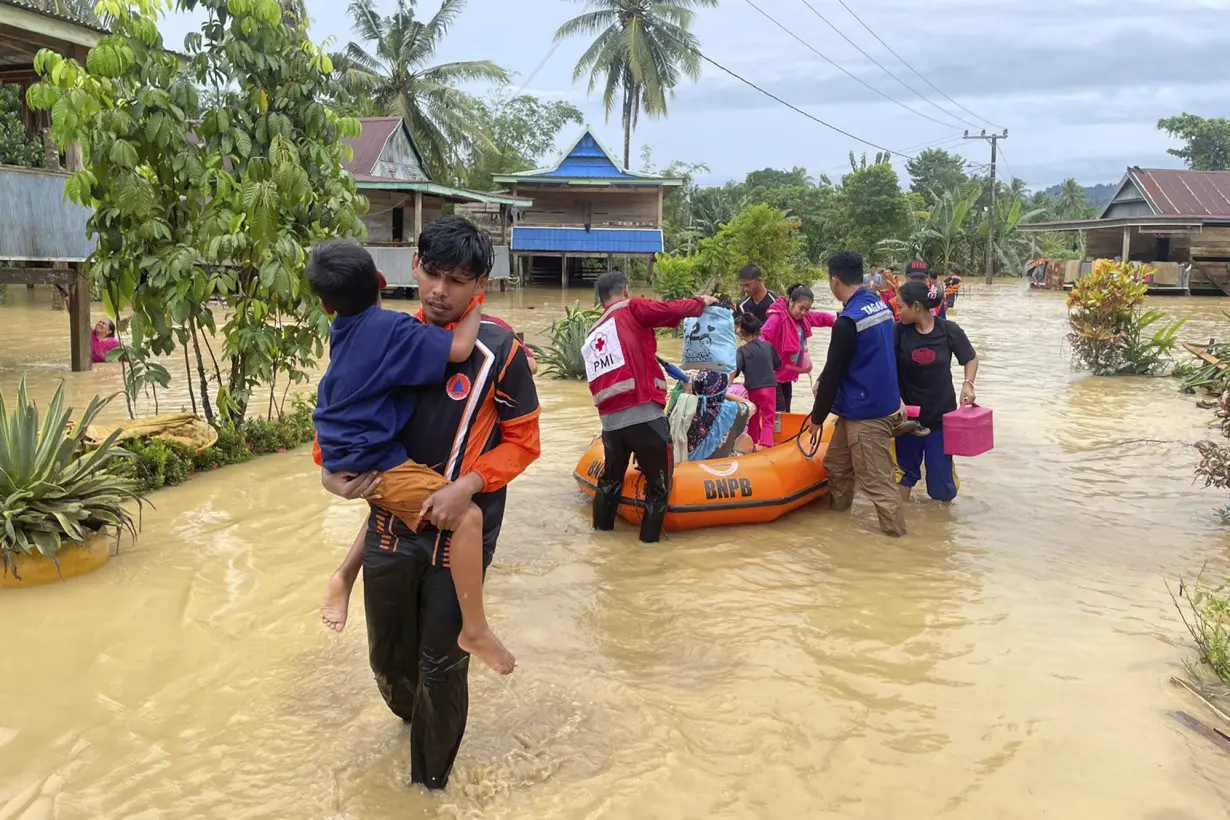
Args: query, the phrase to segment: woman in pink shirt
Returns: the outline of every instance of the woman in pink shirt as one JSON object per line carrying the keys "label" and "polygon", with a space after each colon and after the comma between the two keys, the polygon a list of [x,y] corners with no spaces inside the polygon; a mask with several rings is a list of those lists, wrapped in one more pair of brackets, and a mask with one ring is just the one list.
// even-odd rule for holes
{"label": "woman in pink shirt", "polygon": [[789,412],[791,408],[792,389],[800,374],[812,371],[812,364],[807,351],[806,342],[815,327],[832,327],[837,317],[832,313],[811,310],[814,299],[814,293],[804,285],[795,283],[787,292],[787,297],[779,298],[769,310],[767,320],[761,332],[761,338],[776,348],[783,366],[776,372],[777,386],[777,413]]}
{"label": "woman in pink shirt", "polygon": [[104,363],[109,352],[119,347],[120,343],[116,335],[115,324],[110,318],[103,318],[98,321],[91,332],[91,362],[96,363]]}

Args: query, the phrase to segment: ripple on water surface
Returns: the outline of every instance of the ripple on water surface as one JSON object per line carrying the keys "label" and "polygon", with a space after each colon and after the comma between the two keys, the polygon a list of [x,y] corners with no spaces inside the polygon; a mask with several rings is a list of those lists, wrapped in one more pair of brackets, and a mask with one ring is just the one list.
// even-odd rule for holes
{"label": "ripple on water surface", "polygon": [[[996,410],[997,450],[959,464],[963,494],[952,507],[912,502],[907,539],[883,539],[862,502],[847,517],[807,509],[767,527],[680,534],[655,547],[639,546],[631,529],[594,537],[570,473],[597,426],[584,385],[541,380],[544,456],[511,490],[507,521],[487,591],[492,620],[522,664],[510,681],[476,668],[471,673],[471,724],[448,791],[433,797],[409,787],[406,729],[382,706],[367,667],[360,584],[347,630],[337,637],[321,629],[315,611],[322,585],[362,521],[363,510],[326,497],[303,451],[226,469],[156,495],[140,540],[98,573],[62,586],[3,595],[0,610],[15,627],[0,658],[10,708],[0,710],[0,818],[402,817],[563,818],[1199,818],[1226,817],[1230,763],[1215,748],[1169,721],[1167,710],[1198,708],[1166,682],[1189,650],[1161,579],[1228,564],[1226,535],[1211,513],[1221,497],[1191,486],[1191,449],[1139,440],[1196,441],[1206,416],[1168,380],[1089,378],[1068,368],[1062,297],[1012,286],[973,287],[955,315],[980,351],[979,399]],[[44,400],[62,378],[75,405],[122,386],[114,367],[68,374],[64,315],[50,312],[44,292],[10,289],[10,304],[0,309],[0,389],[10,391],[23,372]],[[549,289],[491,296],[489,309],[540,340],[552,319],[585,294]],[[1158,304],[1188,318],[1191,339],[1219,334],[1220,302],[1181,299]],[[164,412],[189,403],[183,388],[159,394]],[[813,339],[813,358],[823,358],[827,333]]]}

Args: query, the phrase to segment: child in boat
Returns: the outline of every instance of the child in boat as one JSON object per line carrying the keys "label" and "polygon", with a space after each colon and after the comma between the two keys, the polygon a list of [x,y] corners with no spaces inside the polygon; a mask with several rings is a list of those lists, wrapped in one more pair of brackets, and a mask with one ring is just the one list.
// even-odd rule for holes
{"label": "child in boat", "polygon": [[[331,331],[329,366],[318,388],[318,405],[314,415],[322,466],[330,472],[356,475],[369,472],[381,473],[379,504],[416,533],[421,527],[433,494],[449,483],[431,468],[411,461],[397,435],[409,424],[417,403],[413,388],[444,383],[448,362],[466,362],[474,351],[482,312],[474,306],[451,333],[402,313],[382,309],[379,304],[380,275],[370,254],[356,243],[343,240],[325,241],[312,250],[307,261],[307,279],[328,313],[336,315]],[[482,598],[482,515],[473,503],[451,537],[450,568],[464,622],[458,645],[502,674],[512,673],[516,661],[487,625]],[[490,248],[463,255],[463,265],[490,267]],[[416,267],[432,252],[426,231],[414,260]]]}
{"label": "child in boat", "polygon": [[745,342],[738,350],[736,356],[736,367],[732,379],[742,374],[749,401],[756,407],[756,412],[751,421],[748,432],[756,449],[772,447],[774,443],[774,425],[776,414],[777,381],[776,374],[782,367],[781,356],[773,346],[760,338],[762,323],[757,317],[749,313],[742,313],[737,318],[738,333]]}

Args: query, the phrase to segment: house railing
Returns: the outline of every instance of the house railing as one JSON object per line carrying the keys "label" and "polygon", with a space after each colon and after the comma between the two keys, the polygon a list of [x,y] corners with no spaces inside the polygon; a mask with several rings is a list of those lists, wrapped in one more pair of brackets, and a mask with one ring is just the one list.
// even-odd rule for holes
{"label": "house railing", "polygon": [[64,199],[64,188],[68,174],[14,166],[0,166],[0,259],[14,261],[82,262],[94,251],[95,241],[87,236],[86,225],[92,211]]}
{"label": "house railing", "polygon": [[[372,256],[378,269],[383,273],[389,288],[418,288],[413,273],[413,258],[416,248],[413,244],[395,243],[368,243],[364,246]],[[506,279],[511,275],[509,245],[496,245],[494,265],[491,274],[492,280]]]}

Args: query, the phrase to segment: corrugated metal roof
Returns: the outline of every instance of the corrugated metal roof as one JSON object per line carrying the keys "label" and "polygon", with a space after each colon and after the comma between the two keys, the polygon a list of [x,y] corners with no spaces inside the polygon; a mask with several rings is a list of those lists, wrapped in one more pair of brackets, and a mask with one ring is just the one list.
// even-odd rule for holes
{"label": "corrugated metal roof", "polygon": [[652,229],[593,229],[586,231],[580,228],[550,228],[517,226],[513,229],[512,250],[522,252],[645,254],[660,253],[663,249],[662,231]]}
{"label": "corrugated metal roof", "polygon": [[1157,215],[1206,218],[1211,217],[1230,218],[1230,171],[1219,171],[1215,172],[1165,169],[1143,169],[1134,166],[1129,172],[1132,180],[1146,197]]}
{"label": "corrugated metal roof", "polygon": [[110,33],[107,29],[63,14],[37,7],[30,3],[23,0],[0,0],[0,5],[5,5],[20,8],[27,11],[47,17],[57,19],[80,27],[95,32],[106,34]]}
{"label": "corrugated metal roof", "polygon": [[349,163],[345,163],[345,169],[356,175],[370,175],[388,142],[401,126],[402,120],[398,117],[361,118],[362,132],[358,138],[344,140],[353,150],[353,158]]}

